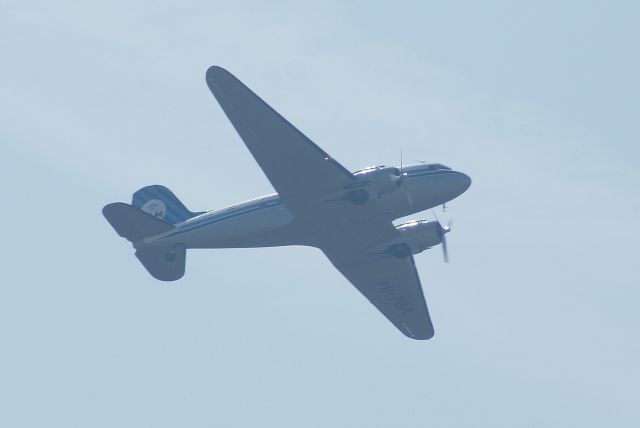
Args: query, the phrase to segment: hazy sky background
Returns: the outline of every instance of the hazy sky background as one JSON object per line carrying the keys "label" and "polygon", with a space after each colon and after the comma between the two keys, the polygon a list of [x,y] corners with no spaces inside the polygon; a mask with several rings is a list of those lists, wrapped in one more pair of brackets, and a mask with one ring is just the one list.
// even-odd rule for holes
{"label": "hazy sky background", "polygon": [[[381,427],[404,426],[463,427],[639,427],[640,374],[638,249],[640,245],[639,8],[635,2],[552,1],[410,2],[46,2],[0,0],[0,177],[3,191],[0,305],[0,425],[8,427]],[[129,243],[118,237],[101,215],[102,206],[113,201],[129,202],[133,191],[147,184],[165,184],[193,210],[214,209],[273,191],[203,81],[206,69],[214,63],[230,70],[351,171],[372,164],[397,165],[401,148],[405,159],[440,162],[470,174],[474,185],[441,216],[456,222],[449,238],[451,265],[443,264],[440,247],[415,257],[437,334],[430,342],[411,341],[397,331],[313,248],[189,251],[185,278],[169,286],[153,279],[137,261]]]}

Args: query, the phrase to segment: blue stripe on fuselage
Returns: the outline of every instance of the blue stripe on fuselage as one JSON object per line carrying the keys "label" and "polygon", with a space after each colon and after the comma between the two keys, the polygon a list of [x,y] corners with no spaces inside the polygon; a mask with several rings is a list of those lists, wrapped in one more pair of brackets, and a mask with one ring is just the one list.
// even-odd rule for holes
{"label": "blue stripe on fuselage", "polygon": [[175,230],[160,239],[168,238],[194,230],[242,215],[255,212],[264,209],[281,205],[282,201],[278,198],[267,201],[261,201],[251,205],[229,209],[223,212],[216,214],[204,214],[202,219],[188,222],[180,226]]}

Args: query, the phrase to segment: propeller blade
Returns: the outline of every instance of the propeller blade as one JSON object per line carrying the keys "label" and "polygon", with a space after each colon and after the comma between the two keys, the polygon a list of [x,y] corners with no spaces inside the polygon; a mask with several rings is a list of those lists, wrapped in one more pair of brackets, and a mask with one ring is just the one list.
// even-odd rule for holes
{"label": "propeller blade", "polygon": [[443,255],[445,263],[449,263],[448,250],[446,238],[443,234],[442,241],[442,243]]}
{"label": "propeller blade", "polygon": [[443,227],[440,222],[434,210],[432,209],[432,213],[438,224],[439,228],[439,233],[441,240],[441,245],[442,245],[444,261],[447,263],[449,263],[448,249],[446,239],[446,233],[450,232],[452,227],[452,220],[449,220],[447,226]]}

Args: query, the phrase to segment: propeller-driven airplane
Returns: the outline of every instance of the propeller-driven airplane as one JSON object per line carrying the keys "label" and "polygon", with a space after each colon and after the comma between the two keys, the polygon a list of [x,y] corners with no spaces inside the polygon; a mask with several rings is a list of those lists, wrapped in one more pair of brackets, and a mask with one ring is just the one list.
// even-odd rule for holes
{"label": "propeller-driven airplane", "polygon": [[417,220],[394,226],[393,220],[444,204],[465,192],[472,182],[467,175],[440,164],[422,164],[397,167],[374,166],[351,173],[303,134],[229,72],[214,65],[205,74],[209,88],[247,147],[277,192],[220,210],[197,212],[189,211],[168,188],[158,185],[147,186],[133,193],[132,204],[112,203],[104,207],[103,214],[119,235],[132,242],[137,257],[152,276],[163,281],[175,281],[184,275],[187,248],[239,248],[302,245],[320,248],[335,267],[390,321],[405,335],[414,339],[430,339],[434,333],[413,256],[441,243],[447,261],[445,234],[451,230],[437,221]]}

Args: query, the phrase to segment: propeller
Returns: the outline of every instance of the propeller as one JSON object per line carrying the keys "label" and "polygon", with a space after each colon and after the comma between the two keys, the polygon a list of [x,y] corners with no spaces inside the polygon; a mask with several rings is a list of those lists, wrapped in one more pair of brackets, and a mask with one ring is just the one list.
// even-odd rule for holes
{"label": "propeller", "polygon": [[445,234],[451,232],[452,226],[452,221],[450,220],[447,225],[443,227],[433,209],[431,214],[433,214],[438,224],[438,234],[441,240],[442,247],[443,251],[443,257],[445,262],[449,264],[448,250],[447,243]]}

